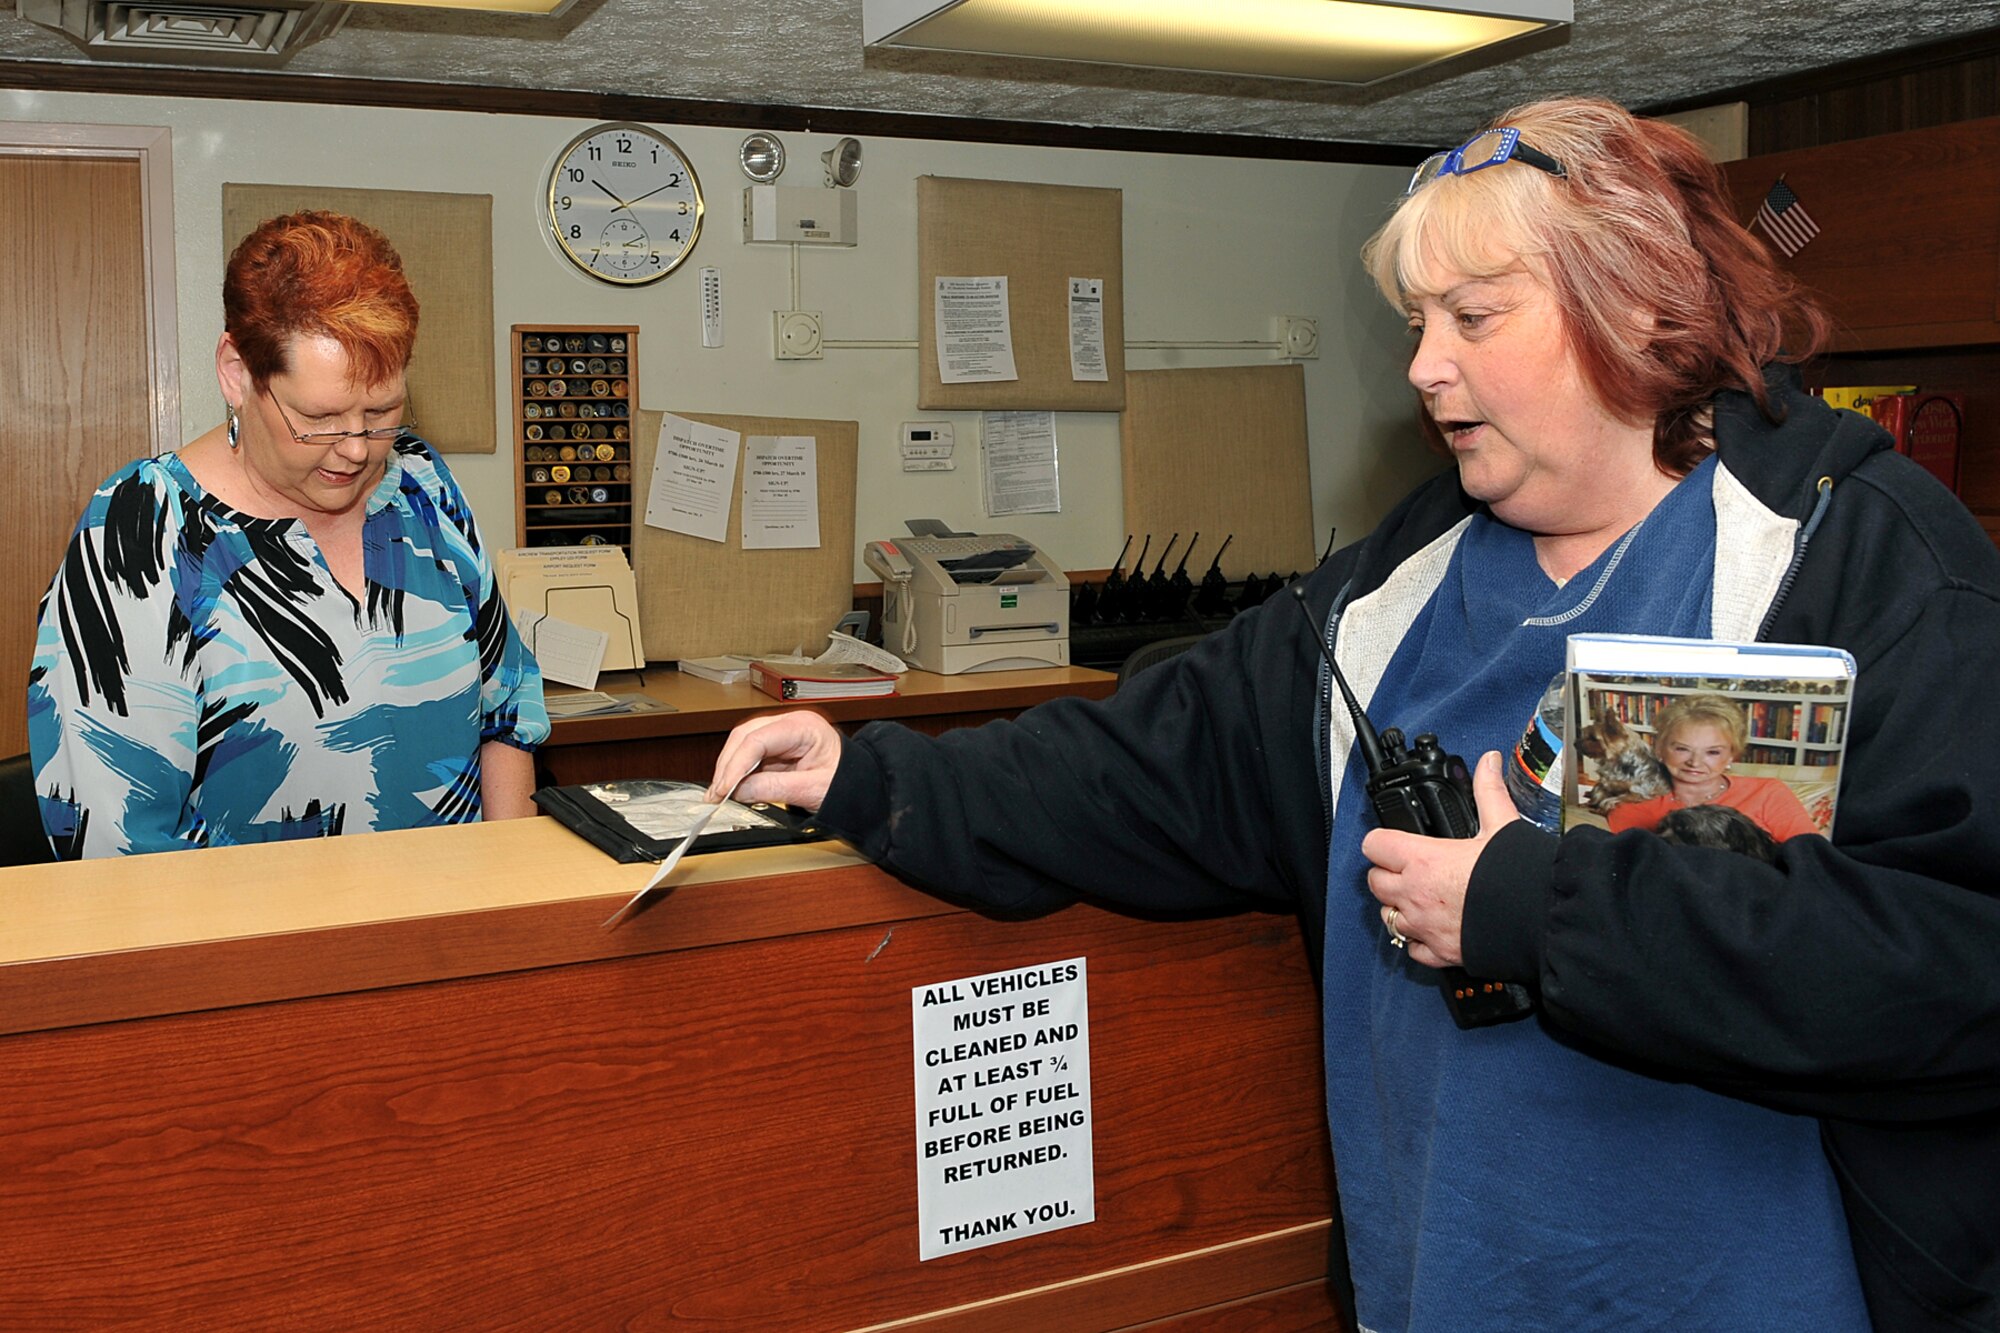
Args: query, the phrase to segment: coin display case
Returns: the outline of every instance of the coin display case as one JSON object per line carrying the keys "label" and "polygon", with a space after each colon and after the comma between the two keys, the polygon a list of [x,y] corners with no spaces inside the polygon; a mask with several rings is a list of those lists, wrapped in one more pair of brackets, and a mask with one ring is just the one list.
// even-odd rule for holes
{"label": "coin display case", "polygon": [[517,535],[520,546],[618,545],[631,555],[633,490],[631,433],[638,400],[636,327],[521,324],[513,326],[513,426],[518,452]]}

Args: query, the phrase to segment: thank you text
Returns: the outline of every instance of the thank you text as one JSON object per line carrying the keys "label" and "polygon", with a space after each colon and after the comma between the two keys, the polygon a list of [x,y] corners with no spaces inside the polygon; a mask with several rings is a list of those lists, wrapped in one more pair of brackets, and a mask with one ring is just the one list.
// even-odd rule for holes
{"label": "thank you text", "polygon": [[1078,958],[923,986],[912,990],[920,1258],[925,1260],[1095,1220],[1085,958]]}

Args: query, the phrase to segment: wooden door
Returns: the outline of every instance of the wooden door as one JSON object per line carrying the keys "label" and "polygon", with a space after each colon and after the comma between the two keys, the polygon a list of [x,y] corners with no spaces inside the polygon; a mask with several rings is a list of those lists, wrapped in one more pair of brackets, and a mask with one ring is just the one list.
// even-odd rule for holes
{"label": "wooden door", "polygon": [[0,283],[0,458],[6,461],[6,483],[0,489],[0,611],[0,757],[27,749],[25,694],[40,602],[74,524],[96,484],[125,462],[152,452],[153,411],[142,165],[132,157],[0,156]]}

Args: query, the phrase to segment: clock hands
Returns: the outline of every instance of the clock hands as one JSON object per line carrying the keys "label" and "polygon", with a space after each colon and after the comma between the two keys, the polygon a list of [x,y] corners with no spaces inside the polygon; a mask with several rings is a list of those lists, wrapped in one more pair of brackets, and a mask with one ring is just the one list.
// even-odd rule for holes
{"label": "clock hands", "polygon": [[[675,179],[644,194],[631,201],[632,205],[640,202],[666,189],[677,187],[681,182]],[[629,209],[631,205],[625,205]]]}
{"label": "clock hands", "polygon": [[614,202],[615,207],[632,213],[634,205],[667,189],[679,186],[681,182],[677,179],[655,188],[629,202],[623,200],[593,177],[591,183]]}
{"label": "clock hands", "polygon": [[591,183],[614,202],[617,208],[623,208],[630,212],[630,206],[593,177]]}

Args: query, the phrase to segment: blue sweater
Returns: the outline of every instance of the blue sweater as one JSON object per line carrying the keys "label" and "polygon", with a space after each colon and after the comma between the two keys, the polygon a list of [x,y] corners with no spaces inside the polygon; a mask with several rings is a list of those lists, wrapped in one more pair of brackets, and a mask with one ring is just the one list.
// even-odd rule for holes
{"label": "blue sweater", "polygon": [[[1389,946],[1358,845],[1372,824],[1358,755],[1349,763],[1330,847],[1325,973],[1328,1110],[1361,1324],[1366,1330],[1563,1329],[1867,1330],[1838,1189],[1821,1151],[1817,1123],[1628,1071],[1585,1052],[1535,1019],[1467,1032],[1454,1027],[1437,989],[1437,974]],[[1714,525],[1711,459],[1671,492],[1648,519],[1560,589],[1538,567],[1530,537],[1480,516],[1472,520],[1436,592],[1404,637],[1369,705],[1374,724],[1435,733],[1466,760],[1513,745],[1563,661],[1567,634],[1588,631],[1708,635]],[[1661,567],[1687,568],[1685,581],[1655,578]]]}

